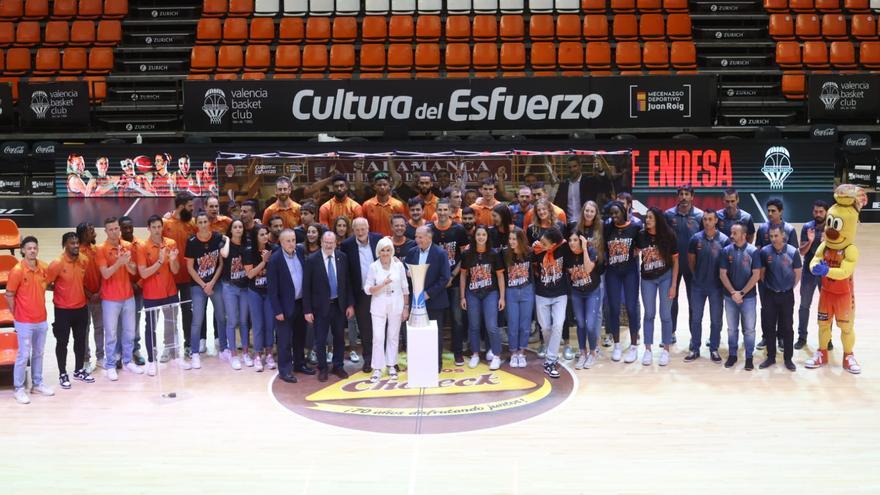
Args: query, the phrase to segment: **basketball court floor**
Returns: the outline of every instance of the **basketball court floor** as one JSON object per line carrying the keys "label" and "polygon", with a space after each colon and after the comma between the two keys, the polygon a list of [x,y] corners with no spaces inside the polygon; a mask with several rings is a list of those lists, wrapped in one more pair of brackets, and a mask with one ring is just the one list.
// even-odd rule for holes
{"label": "basketball court floor", "polygon": [[[801,366],[817,345],[817,325],[811,320],[808,347],[794,354],[798,369],[794,374],[779,365],[768,370],[744,371],[742,353],[735,369],[725,369],[704,357],[693,363],[682,362],[688,346],[687,305],[682,297],[677,343],[669,366],[611,363],[607,353],[592,370],[575,371],[570,361],[560,380],[545,380],[534,354],[527,369],[455,367],[447,357],[440,390],[420,391],[389,381],[370,387],[356,365],[345,361],[352,378],[342,383],[332,376],[326,384],[301,374],[299,384],[280,383],[271,372],[257,373],[251,367],[235,371],[215,357],[205,359],[201,370],[184,372],[178,398],[161,398],[158,378],[122,373],[118,382],[110,382],[96,371],[96,384],[74,382],[72,390],[58,389],[53,337],[49,334],[44,354],[44,379],[57,390],[54,397],[33,396],[31,405],[21,406],[12,399],[12,369],[0,369],[0,494],[186,493],[389,494],[673,493],[880,493],[880,421],[876,412],[880,396],[880,338],[875,329],[880,318],[880,257],[880,225],[863,224],[859,228],[860,261],[856,273],[856,352],[864,371],[857,377],[842,370],[839,334],[835,329],[831,365],[816,371]],[[20,208],[23,234],[36,234],[41,242],[40,259],[48,261],[60,253],[60,235],[79,220],[101,225],[103,217],[129,212],[138,225],[151,214],[170,210],[170,200],[106,200],[96,201],[3,201],[2,209]],[[786,216],[799,223],[808,219],[810,198],[786,197]],[[756,214],[758,208],[744,199],[741,207]],[[728,355],[725,324],[720,353]]]}

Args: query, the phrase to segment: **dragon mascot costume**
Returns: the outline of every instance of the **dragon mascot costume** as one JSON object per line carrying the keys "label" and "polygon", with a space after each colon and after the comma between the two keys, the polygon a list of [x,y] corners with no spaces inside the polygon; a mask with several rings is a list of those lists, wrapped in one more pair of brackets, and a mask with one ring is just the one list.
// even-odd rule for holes
{"label": "dragon mascot costume", "polygon": [[837,187],[834,194],[835,202],[828,211],[824,233],[824,240],[820,243],[809,267],[814,275],[821,277],[821,285],[818,310],[819,348],[811,359],[804,364],[808,368],[819,368],[829,363],[827,345],[831,339],[832,327],[832,320],[836,320],[837,324],[841,331],[841,339],[844,351],[842,365],[845,370],[854,374],[861,373],[861,368],[853,354],[855,339],[854,327],[855,311],[853,276],[859,255],[855,242],[859,213],[864,194],[862,189],[857,186],[849,184],[842,184]]}

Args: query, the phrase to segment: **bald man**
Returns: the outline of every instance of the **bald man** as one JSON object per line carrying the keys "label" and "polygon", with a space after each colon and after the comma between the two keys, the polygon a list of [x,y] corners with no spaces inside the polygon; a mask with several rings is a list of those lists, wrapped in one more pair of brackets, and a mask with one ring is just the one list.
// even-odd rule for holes
{"label": "bald man", "polygon": [[[360,217],[353,220],[352,225],[353,235],[340,244],[340,251],[345,254],[349,266],[348,273],[351,278],[351,285],[356,288],[354,292],[355,305],[355,316],[361,336],[363,361],[363,371],[368,373],[372,372],[371,364],[372,358],[372,318],[370,312],[371,297],[363,291],[370,264],[376,259],[376,246],[382,235],[370,231],[368,219]],[[353,350],[357,342],[350,342],[351,347]],[[343,353],[343,349],[333,350],[337,352]]]}

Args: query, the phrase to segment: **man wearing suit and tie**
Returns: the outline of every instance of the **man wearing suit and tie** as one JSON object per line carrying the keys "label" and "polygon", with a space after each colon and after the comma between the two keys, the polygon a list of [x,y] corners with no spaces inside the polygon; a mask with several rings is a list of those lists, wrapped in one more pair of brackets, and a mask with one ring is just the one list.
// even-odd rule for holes
{"label": "man wearing suit and tie", "polygon": [[303,308],[306,321],[314,324],[315,338],[319,370],[318,379],[323,382],[327,380],[328,376],[326,357],[326,343],[328,331],[332,332],[333,344],[333,374],[342,379],[349,377],[343,366],[344,351],[345,346],[343,333],[347,319],[354,315],[354,298],[347,258],[344,254],[336,249],[336,235],[331,231],[326,231],[321,238],[321,250],[309,256],[306,260],[303,281]]}
{"label": "man wearing suit and tie", "polygon": [[316,372],[305,364],[304,353],[304,346],[306,330],[303,315],[303,284],[305,260],[305,251],[303,245],[296,245],[295,231],[286,228],[279,236],[280,248],[274,251],[269,260],[267,269],[268,295],[275,319],[278,353],[278,367],[280,380],[290,383],[297,383],[294,371],[310,375]]}
{"label": "man wearing suit and tie", "polygon": [[[433,243],[432,238],[433,233],[431,227],[427,226],[417,227],[415,237],[416,247],[410,250],[405,259],[405,263],[414,265],[429,264],[424,283],[425,303],[429,320],[436,320],[438,331],[438,372],[442,367],[442,345],[443,339],[442,334],[445,312],[449,307],[449,302],[446,287],[451,278],[447,252]],[[417,294],[413,294],[413,298],[419,297]],[[415,306],[415,299],[412,305]]]}
{"label": "man wearing suit and tie", "polygon": [[[371,372],[373,335],[372,324],[372,318],[370,313],[371,297],[358,288],[364,287],[370,266],[375,260],[376,247],[381,235],[370,231],[369,222],[364,218],[355,218],[352,223],[353,235],[341,243],[340,250],[347,256],[350,278],[350,285],[356,288],[354,292],[355,316],[362,340],[363,370],[366,374]],[[343,348],[340,348],[339,353],[343,353]],[[352,349],[356,343],[352,342]],[[334,355],[338,352],[334,349]]]}

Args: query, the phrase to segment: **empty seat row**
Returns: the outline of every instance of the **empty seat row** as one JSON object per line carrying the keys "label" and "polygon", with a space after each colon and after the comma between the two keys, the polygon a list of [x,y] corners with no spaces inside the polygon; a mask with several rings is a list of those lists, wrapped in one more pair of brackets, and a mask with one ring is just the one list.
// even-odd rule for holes
{"label": "empty seat row", "polygon": [[855,45],[848,41],[835,41],[830,43],[830,47],[823,41],[807,41],[802,45],[795,41],[781,41],[776,44],[776,62],[782,69],[798,69],[804,67],[814,69],[827,69],[831,67],[838,69],[854,69],[860,66],[870,69],[880,69],[880,42],[876,41],[864,42],[860,44],[857,58]]}
{"label": "empty seat row", "polygon": [[70,22],[62,20],[47,21],[43,30],[38,21],[23,21],[16,23],[8,21],[0,21],[0,46],[33,46],[41,44],[45,46],[61,46],[65,45],[82,46],[92,45],[111,46],[118,44],[122,37],[122,26],[120,20],[102,20],[96,23],[91,20],[77,20]]}
{"label": "empty seat row", "polygon": [[437,71],[443,68],[449,73],[456,73],[461,77],[467,77],[470,71],[522,71],[528,66],[538,75],[555,75],[556,71],[610,70],[614,66],[623,71],[666,70],[671,67],[681,70],[692,70],[696,68],[695,48],[693,42],[675,42],[670,46],[663,41],[646,42],[643,46],[636,42],[617,43],[612,60],[612,46],[607,42],[564,42],[557,45],[551,42],[537,42],[528,47],[523,43],[504,43],[500,47],[494,43],[449,43],[443,47],[436,43],[421,43],[414,48],[408,44],[374,45],[362,45],[359,50],[352,44],[332,44],[329,49],[322,45],[307,45],[301,49],[295,45],[281,45],[276,48],[273,65],[271,48],[266,45],[250,45],[244,50],[238,45],[221,45],[219,52],[210,46],[195,46],[191,56],[191,74],[254,72],[267,72],[271,69],[278,73],[322,73],[329,69],[330,73],[349,73],[357,69],[363,77],[380,77],[386,71],[408,78],[411,71]]}
{"label": "empty seat row", "polygon": [[19,98],[19,83],[25,83],[29,82],[34,83],[56,81],[60,82],[83,81],[87,82],[89,93],[91,103],[102,103],[106,97],[107,93],[106,77],[102,76],[60,76],[56,77],[40,76],[32,77],[0,77],[0,84],[10,84],[13,99],[16,103]]}
{"label": "empty seat row", "polygon": [[827,13],[834,13],[843,10],[850,12],[867,13],[873,8],[873,10],[880,10],[880,5],[872,5],[872,0],[767,0],[763,0],[764,10],[771,12],[812,12],[817,11]]}
{"label": "empty seat row", "polygon": [[577,12],[602,13],[609,11],[618,13],[647,12],[688,12],[688,0],[464,0],[367,0],[363,3],[359,0],[282,0],[213,0],[204,0],[203,16],[258,16],[274,16],[280,14],[287,16],[326,15],[338,14],[345,15],[355,15],[363,13],[367,15],[406,14],[418,13],[429,14],[447,13],[451,14],[486,13],[520,13],[527,11],[534,13],[573,13]]}
{"label": "empty seat row", "polygon": [[23,75],[31,73],[38,75],[62,74],[66,75],[91,74],[108,74],[113,70],[114,62],[114,56],[112,48],[106,47],[96,47],[89,50],[79,47],[72,47],[61,50],[57,48],[41,48],[32,53],[30,49],[17,47],[0,52],[0,65],[5,75]]}
{"label": "empty seat row", "polygon": [[779,13],[770,15],[769,26],[769,33],[774,40],[790,40],[796,37],[803,40],[808,40],[825,38],[831,40],[845,40],[851,36],[857,39],[876,39],[878,35],[878,30],[876,18],[873,14],[856,14],[852,16],[850,29],[848,29],[846,17],[842,14],[828,14],[821,16],[811,13],[799,14],[795,16],[785,13]]}
{"label": "empty seat row", "polygon": [[50,9],[50,0],[0,0],[0,19],[11,19],[40,20],[48,18],[62,20],[77,18],[84,19],[96,19],[101,18],[118,19],[128,15],[128,0],[54,0]]}

